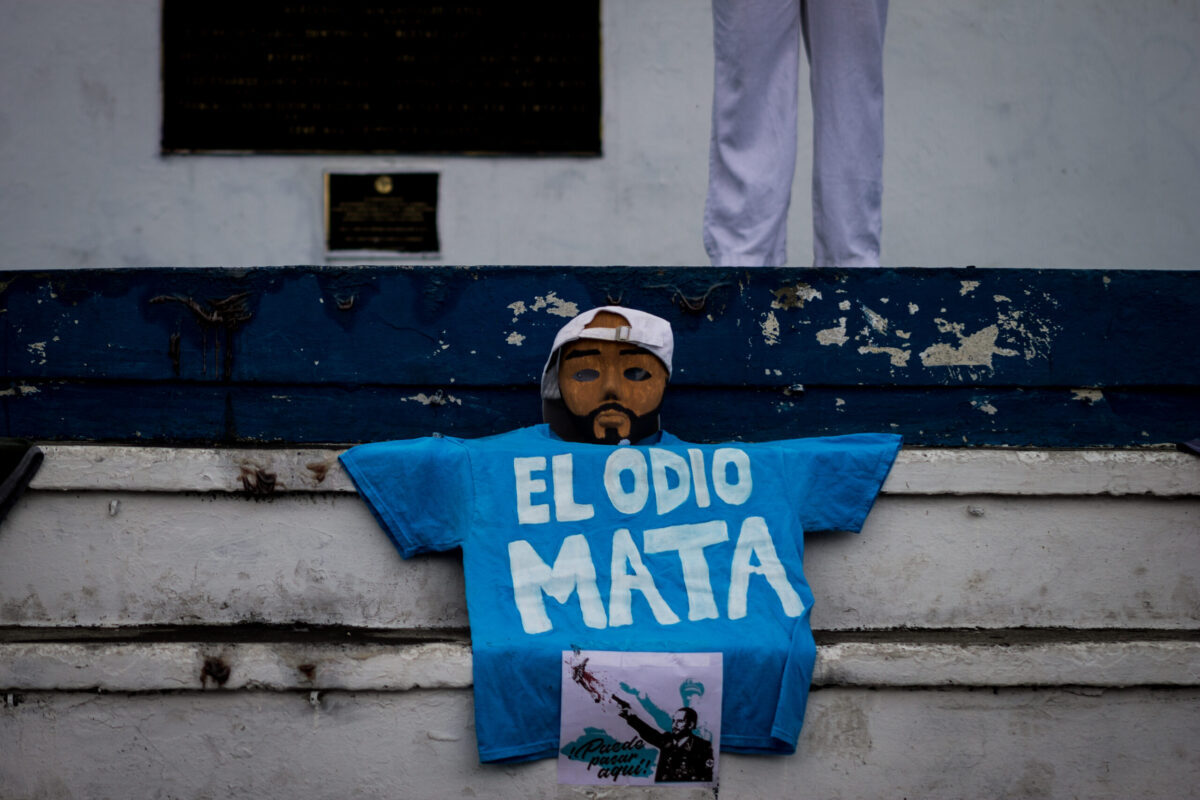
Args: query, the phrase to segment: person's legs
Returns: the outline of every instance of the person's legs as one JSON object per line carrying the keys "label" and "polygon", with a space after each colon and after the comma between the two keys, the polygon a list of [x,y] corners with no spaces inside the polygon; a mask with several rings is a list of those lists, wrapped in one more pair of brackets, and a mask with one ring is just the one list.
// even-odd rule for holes
{"label": "person's legs", "polygon": [[704,244],[713,266],[774,266],[786,263],[786,223],[796,156],[796,113],[800,26],[799,0],[713,0],[715,70],[708,191],[704,217]]}
{"label": "person's legs", "polygon": [[883,141],[883,84],[882,55],[888,0],[804,0],[803,33],[811,71],[810,78],[814,125],[813,184],[814,266],[878,266],[880,257]]}

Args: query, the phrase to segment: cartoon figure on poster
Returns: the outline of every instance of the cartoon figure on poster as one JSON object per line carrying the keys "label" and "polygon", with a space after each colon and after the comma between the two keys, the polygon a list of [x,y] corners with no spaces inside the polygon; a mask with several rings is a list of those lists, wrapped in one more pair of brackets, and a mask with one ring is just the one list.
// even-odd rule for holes
{"label": "cartoon figure on poster", "polygon": [[568,651],[563,653],[561,744],[558,763],[559,783],[602,785],[621,784],[682,783],[715,785],[721,726],[722,653],[681,653]]}
{"label": "cartoon figure on poster", "polygon": [[[864,434],[755,443],[697,444],[685,442],[661,428],[660,407],[673,367],[674,341],[668,321],[638,310],[608,305],[579,314],[555,336],[541,379],[544,424],[477,439],[432,437],[352,447],[340,458],[375,517],[404,557],[461,547],[472,636],[476,732],[482,762],[509,762],[559,756],[584,730],[563,739],[565,652],[655,654],[630,671],[605,673],[637,691],[610,691],[631,707],[606,700],[605,735],[619,742],[636,738],[656,753],[654,775],[670,780],[691,772],[708,742],[716,753],[793,753],[802,724],[816,654],[808,617],[814,600],[801,568],[805,532],[860,530],[901,445],[895,434]],[[719,698],[720,714],[686,713],[690,703],[666,701],[690,676],[653,679],[664,655],[719,654],[724,680],[704,682],[706,698]],[[618,776],[621,782],[646,782],[648,774]],[[653,713],[636,692],[652,696]]]}

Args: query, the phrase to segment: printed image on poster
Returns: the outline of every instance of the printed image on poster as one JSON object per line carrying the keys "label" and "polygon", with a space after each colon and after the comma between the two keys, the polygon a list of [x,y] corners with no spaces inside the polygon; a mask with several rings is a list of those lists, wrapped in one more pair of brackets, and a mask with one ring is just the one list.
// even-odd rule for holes
{"label": "printed image on poster", "polygon": [[562,659],[561,728],[558,767],[558,783],[578,785],[647,785],[682,782],[695,786],[716,786],[718,781],[723,675],[722,653],[679,653],[564,650]]}

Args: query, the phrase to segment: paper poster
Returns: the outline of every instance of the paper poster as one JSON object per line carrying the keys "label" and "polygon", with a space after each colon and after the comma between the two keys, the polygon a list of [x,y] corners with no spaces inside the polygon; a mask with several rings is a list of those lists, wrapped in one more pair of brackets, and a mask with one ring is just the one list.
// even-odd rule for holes
{"label": "paper poster", "polygon": [[558,764],[558,783],[581,785],[651,785],[659,783],[685,783],[696,786],[716,786],[718,771],[722,698],[722,654],[594,651],[564,651],[562,662],[561,730]]}

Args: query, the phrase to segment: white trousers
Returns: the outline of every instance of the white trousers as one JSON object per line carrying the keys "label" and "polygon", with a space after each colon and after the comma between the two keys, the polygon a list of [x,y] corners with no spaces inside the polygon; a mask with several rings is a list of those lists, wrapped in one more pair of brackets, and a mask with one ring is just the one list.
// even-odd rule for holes
{"label": "white trousers", "polygon": [[814,266],[878,266],[880,253],[883,139],[883,92],[882,55],[888,0],[713,0],[715,71],[708,189],[704,219],[704,243],[713,266],[776,266],[786,264],[786,223],[796,158],[799,43],[802,35],[809,61],[814,145],[812,173]]}

